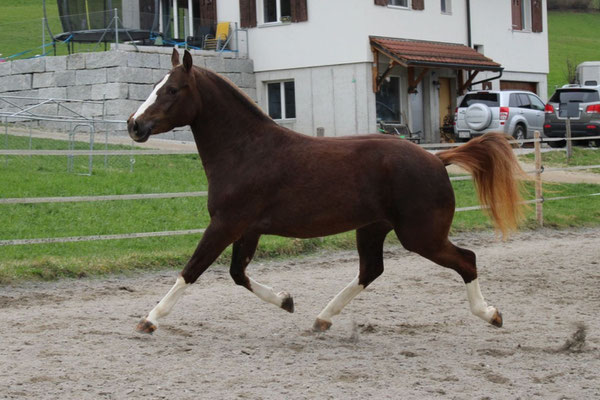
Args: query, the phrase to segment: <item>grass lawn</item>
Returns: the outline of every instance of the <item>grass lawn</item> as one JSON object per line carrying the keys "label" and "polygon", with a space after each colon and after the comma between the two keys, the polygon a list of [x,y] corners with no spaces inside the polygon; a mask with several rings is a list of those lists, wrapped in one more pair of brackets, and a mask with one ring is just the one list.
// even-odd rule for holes
{"label": "grass lawn", "polygon": [[[0,198],[69,196],[198,191],[206,190],[208,185],[197,155],[172,155],[168,156],[137,156],[133,172],[127,166],[112,162],[105,168],[102,156],[95,160],[93,176],[83,176],[66,170],[66,157],[43,156],[33,157],[0,157]],[[209,222],[205,198],[191,198],[69,203],[17,204],[0,204],[0,239],[39,238],[96,235],[204,228]],[[194,250],[201,235],[53,244],[0,246],[0,283],[25,279],[48,279],[167,267],[181,268]],[[262,238],[256,258],[302,255],[322,248],[333,249],[354,249],[354,232],[319,239],[301,240],[268,236]],[[568,201],[547,202],[544,206],[545,224],[557,228],[600,225],[600,209],[597,198],[586,197]],[[455,231],[492,229],[491,223],[482,211],[457,212],[452,229]],[[578,185],[545,185],[546,197],[565,196],[600,192],[600,185]],[[455,181],[454,185],[458,207],[477,205],[477,197],[471,181]],[[40,149],[65,148],[65,142],[34,138],[31,147]],[[9,136],[10,148],[28,148],[28,138]],[[524,228],[535,228],[535,218],[532,207],[527,213]],[[227,263],[230,256],[229,248],[220,259],[220,263]],[[528,186],[529,198],[533,198],[532,188]],[[391,234],[388,240],[398,243]],[[87,167],[87,157],[81,165]],[[580,156],[577,150],[575,160]]]}
{"label": "grass lawn", "polygon": [[[43,34],[43,25],[42,20],[44,16],[42,0],[0,0],[0,50],[1,58],[8,57],[25,51],[32,50],[14,59],[31,57],[42,54],[46,51],[53,50],[51,46],[42,49],[44,34],[46,44],[51,43],[50,35],[47,30]],[[46,7],[49,27],[54,35],[62,33],[63,29],[58,14],[57,0],[46,0]],[[75,44],[75,51],[105,50],[103,45],[96,47],[96,44]],[[57,44],[57,55],[68,55],[66,44]]]}
{"label": "grass lawn", "polygon": [[585,13],[550,11],[548,17],[549,72],[548,77],[548,95],[551,96],[554,92],[556,86],[560,87],[568,82],[567,77],[567,59],[575,66],[584,61],[600,61],[600,12]]}
{"label": "grass lawn", "polygon": [[[542,162],[544,166],[559,167],[575,166],[600,165],[600,150],[577,146],[572,146],[573,156],[567,164],[566,150],[562,150],[542,153]],[[534,154],[528,154],[520,157],[524,161],[531,163],[535,162]],[[600,168],[594,168],[585,171],[587,171],[600,174]]]}

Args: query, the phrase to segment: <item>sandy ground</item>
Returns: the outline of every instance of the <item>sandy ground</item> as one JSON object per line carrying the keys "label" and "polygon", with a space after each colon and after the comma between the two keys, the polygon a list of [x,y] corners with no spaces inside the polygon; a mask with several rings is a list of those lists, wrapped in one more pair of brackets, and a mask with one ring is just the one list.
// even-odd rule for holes
{"label": "sandy ground", "polygon": [[306,258],[250,264],[250,276],[279,290],[287,290],[295,297],[296,311],[293,315],[264,302],[232,283],[225,266],[213,266],[189,290],[152,336],[135,333],[134,324],[173,286],[177,271],[98,279],[71,280],[0,287],[0,398],[95,399],[163,398],[168,399],[363,399],[418,399],[439,398],[462,399],[600,399],[600,228],[560,232],[549,230],[522,233],[503,243],[489,233],[467,234],[453,238],[456,243],[477,252],[482,290],[487,300],[504,312],[504,328],[494,328],[469,313],[464,286],[457,275],[398,247],[386,247],[386,272],[340,314],[329,332],[317,335],[309,330],[315,317],[330,299],[356,275],[358,258],[355,252],[324,253]]}

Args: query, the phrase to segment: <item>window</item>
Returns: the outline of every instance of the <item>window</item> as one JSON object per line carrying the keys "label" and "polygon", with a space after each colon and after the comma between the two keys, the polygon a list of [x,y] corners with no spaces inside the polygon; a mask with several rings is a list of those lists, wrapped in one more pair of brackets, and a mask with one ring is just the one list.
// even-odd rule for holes
{"label": "window", "polygon": [[545,106],[543,102],[537,97],[533,95],[529,94],[528,95],[530,99],[532,109],[540,111],[544,111],[545,110]]}
{"label": "window", "polygon": [[400,121],[406,123],[406,121],[401,121],[400,104],[400,82],[398,77],[390,77],[387,79],[383,80],[379,92],[376,93],[376,117],[378,121]]}
{"label": "window", "polygon": [[407,8],[408,6],[408,0],[389,0],[389,3],[387,3],[391,6],[394,6]]}
{"label": "window", "polygon": [[542,0],[511,0],[512,18],[512,29],[518,31],[543,32],[543,13]]}
{"label": "window", "polygon": [[291,7],[290,0],[264,0],[264,23],[283,22],[291,22]]}
{"label": "window", "polygon": [[472,93],[465,95],[459,107],[463,108],[468,107],[473,104],[484,104],[490,107],[498,107],[499,103],[498,94],[494,93],[487,93],[482,92],[478,93]]}
{"label": "window", "polygon": [[554,93],[548,102],[559,103],[567,103],[571,102],[584,103],[595,102],[600,101],[599,92],[595,90],[589,89],[575,89],[570,89],[558,90]]}
{"label": "window", "polygon": [[273,82],[267,84],[267,96],[268,112],[269,116],[275,120],[288,119],[292,119],[296,117],[295,102],[295,88],[294,81],[286,81],[284,82]]}
{"label": "window", "polygon": [[450,14],[452,12],[451,5],[451,0],[441,0],[441,12],[446,14]]}

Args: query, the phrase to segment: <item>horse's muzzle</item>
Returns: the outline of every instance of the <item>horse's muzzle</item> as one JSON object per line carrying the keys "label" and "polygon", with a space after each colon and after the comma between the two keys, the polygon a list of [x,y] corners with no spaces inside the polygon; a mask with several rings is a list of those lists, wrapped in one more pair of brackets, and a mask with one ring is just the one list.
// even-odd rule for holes
{"label": "horse's muzzle", "polygon": [[146,142],[151,134],[151,125],[146,123],[140,122],[132,118],[130,118],[127,123],[127,127],[129,135],[134,141],[139,142]]}

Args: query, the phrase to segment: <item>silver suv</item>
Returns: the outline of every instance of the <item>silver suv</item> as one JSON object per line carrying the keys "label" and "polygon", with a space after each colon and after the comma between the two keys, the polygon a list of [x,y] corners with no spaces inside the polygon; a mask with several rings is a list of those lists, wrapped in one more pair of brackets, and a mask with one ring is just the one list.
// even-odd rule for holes
{"label": "silver suv", "polygon": [[490,131],[503,132],[512,136],[518,140],[532,138],[534,130],[543,131],[545,104],[538,96],[531,92],[514,90],[500,91],[474,91],[466,93],[460,101],[455,113],[455,119],[454,132],[458,140],[468,140],[473,137],[478,136]]}

